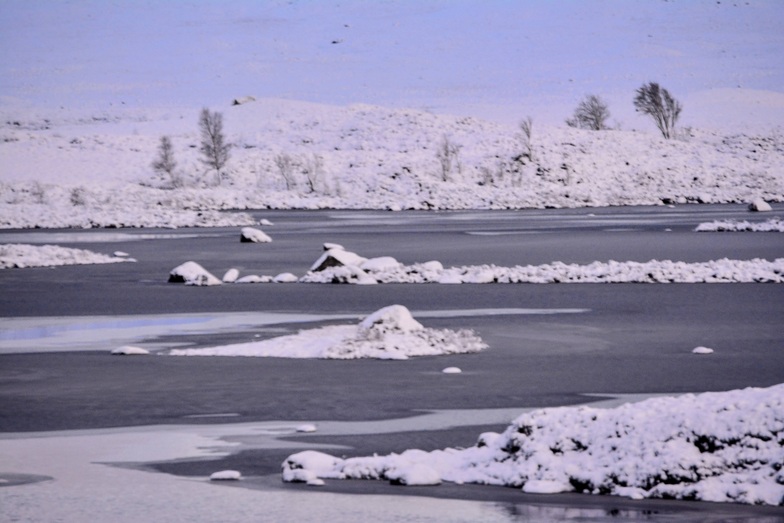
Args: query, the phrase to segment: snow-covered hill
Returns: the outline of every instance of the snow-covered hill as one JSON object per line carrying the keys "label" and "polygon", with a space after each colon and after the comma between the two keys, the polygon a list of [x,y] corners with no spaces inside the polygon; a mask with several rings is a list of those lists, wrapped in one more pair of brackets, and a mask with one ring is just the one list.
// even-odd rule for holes
{"label": "snow-covered hill", "polygon": [[[261,208],[484,209],[626,205],[635,204],[745,202],[758,197],[773,201],[784,201],[784,135],[754,135],[682,130],[679,139],[667,140],[650,133],[629,131],[590,131],[534,124],[529,151],[519,127],[472,118],[362,105],[340,107],[267,99],[216,109],[224,115],[226,138],[234,144],[226,173],[221,181],[200,162],[197,110],[165,115],[143,112],[52,120],[41,115],[8,120],[0,127],[4,182],[0,186],[0,224],[4,227],[250,225],[247,215],[218,216],[214,210]],[[161,135],[172,137],[178,180],[158,175],[151,168]],[[446,141],[456,149],[448,169],[438,156]]]}

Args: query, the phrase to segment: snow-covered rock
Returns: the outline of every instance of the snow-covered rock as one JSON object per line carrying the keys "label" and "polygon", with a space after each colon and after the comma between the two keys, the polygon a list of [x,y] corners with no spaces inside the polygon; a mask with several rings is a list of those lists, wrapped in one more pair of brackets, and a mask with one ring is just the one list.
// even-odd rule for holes
{"label": "snow-covered rock", "polygon": [[368,358],[402,360],[417,356],[433,356],[447,354],[458,354],[478,352],[488,347],[473,331],[426,328],[413,318],[404,306],[397,305],[384,308],[368,316],[357,325],[335,325],[301,331],[297,334],[246,343],[209,348],[189,349],[172,349],[168,354],[176,356],[234,356],[300,358],[346,359]]}
{"label": "snow-covered rock", "polygon": [[149,355],[150,353],[149,351],[143,348],[134,346],[122,346],[111,351],[111,355]]}
{"label": "snow-covered rock", "polygon": [[250,227],[243,227],[241,230],[240,241],[244,243],[268,243],[272,241],[272,240],[267,234],[260,230],[256,228]]}
{"label": "snow-covered rock", "polygon": [[237,279],[234,283],[240,284],[255,283],[268,283],[272,281],[272,278],[268,276],[251,275],[247,275]]}
{"label": "snow-covered rock", "polygon": [[702,346],[699,346],[694,348],[691,352],[694,354],[712,354],[714,353],[714,349]]}
{"label": "snow-covered rock", "polygon": [[286,272],[277,275],[271,280],[275,283],[296,283],[299,279],[297,276],[290,272]]}
{"label": "snow-covered rock", "polygon": [[384,333],[391,332],[407,333],[424,330],[424,326],[413,318],[409,310],[405,307],[401,305],[392,305],[383,308],[369,315],[359,323],[359,330],[364,333],[372,331],[383,335]]}
{"label": "snow-covered rock", "polygon": [[319,272],[332,267],[354,267],[359,268],[367,259],[360,256],[355,253],[346,250],[339,246],[326,250],[314,263],[309,270],[312,272]]}
{"label": "snow-covered rock", "polygon": [[238,280],[239,276],[239,270],[235,268],[230,268],[224,275],[222,279],[222,283],[234,283]]}
{"label": "snow-covered rock", "polygon": [[240,472],[235,470],[223,470],[211,474],[209,478],[212,481],[237,481],[242,479],[242,476]]}
{"label": "snow-covered rock", "polygon": [[454,366],[450,367],[447,367],[442,370],[442,373],[447,374],[458,374],[462,373],[462,371],[459,367],[455,367]]}
{"label": "snow-covered rock", "polygon": [[307,423],[309,424],[303,424],[296,427],[296,432],[303,433],[311,433],[316,432],[317,428],[316,425]]}
{"label": "snow-covered rock", "polygon": [[750,203],[748,207],[750,211],[759,212],[767,212],[772,211],[772,207],[765,200],[761,198],[757,198]]}
{"label": "snow-covered rock", "polygon": [[222,282],[199,264],[193,261],[188,261],[174,268],[170,272],[168,281],[171,283],[185,283],[186,285],[201,286],[207,286],[220,285]]}
{"label": "snow-covered rock", "polygon": [[305,451],[291,455],[283,462],[283,481],[300,481],[314,478],[357,479],[439,478],[444,481],[510,486],[537,493],[574,492],[617,495],[635,498],[669,498],[784,506],[784,473],[781,466],[784,459],[784,384],[768,388],[655,398],[610,409],[601,409],[584,406],[541,409],[520,415],[502,434],[486,433],[481,435],[476,446],[464,449],[450,448],[428,452],[414,449],[385,456],[338,458],[315,451]]}

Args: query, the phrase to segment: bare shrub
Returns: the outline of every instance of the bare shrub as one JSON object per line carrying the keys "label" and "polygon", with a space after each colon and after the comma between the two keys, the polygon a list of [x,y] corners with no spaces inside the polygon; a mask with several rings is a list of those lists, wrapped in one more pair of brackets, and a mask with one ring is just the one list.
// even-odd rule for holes
{"label": "bare shrub", "polygon": [[566,120],[566,124],[571,127],[590,130],[604,130],[608,129],[606,122],[610,116],[610,112],[607,105],[599,96],[593,95],[588,95],[579,103],[573,114],[572,118]]}
{"label": "bare shrub", "polygon": [[636,90],[636,95],[634,99],[634,104],[636,111],[648,115],[653,119],[664,138],[669,139],[673,137],[674,129],[682,109],[682,105],[669,93],[667,89],[661,88],[658,83],[653,82],[649,82]]}
{"label": "bare shrub", "polygon": [[86,191],[84,187],[81,186],[71,189],[69,196],[70,202],[73,206],[82,206],[86,205]]}
{"label": "bare shrub", "polygon": [[521,139],[523,151],[521,152],[521,156],[526,156],[529,160],[533,160],[532,140],[532,134],[533,120],[531,116],[528,116],[523,120],[519,124],[521,131]]}
{"label": "bare shrub", "polygon": [[228,162],[229,156],[230,144],[226,142],[223,130],[223,115],[218,112],[211,112],[205,107],[200,114],[199,123],[201,138],[201,143],[200,150],[203,155],[202,162],[210,168],[215,170],[218,184],[220,184],[222,179],[222,171]]}
{"label": "bare shrub", "polygon": [[444,135],[436,151],[436,155],[441,168],[441,177],[444,182],[448,181],[453,168],[455,166],[458,172],[461,170],[461,166],[459,158],[459,153],[462,146],[451,142],[448,136]]}
{"label": "bare shrub", "polygon": [[153,169],[159,174],[167,176],[172,188],[182,187],[182,180],[176,171],[177,162],[174,157],[173,146],[171,140],[168,136],[162,136],[158,148],[158,156],[152,164]]}
{"label": "bare shrub", "polygon": [[287,153],[282,153],[275,156],[274,161],[275,164],[278,169],[281,176],[284,180],[287,190],[291,190],[295,188],[297,184],[295,175],[294,174],[294,169],[295,163],[293,158]]}
{"label": "bare shrub", "polygon": [[321,156],[315,154],[307,161],[306,161],[303,169],[303,173],[305,176],[305,180],[310,193],[315,193],[319,183],[323,183],[324,173],[323,164],[323,160]]}
{"label": "bare shrub", "polygon": [[33,198],[34,202],[38,204],[42,204],[46,203],[46,188],[40,182],[36,181],[32,185],[30,192]]}

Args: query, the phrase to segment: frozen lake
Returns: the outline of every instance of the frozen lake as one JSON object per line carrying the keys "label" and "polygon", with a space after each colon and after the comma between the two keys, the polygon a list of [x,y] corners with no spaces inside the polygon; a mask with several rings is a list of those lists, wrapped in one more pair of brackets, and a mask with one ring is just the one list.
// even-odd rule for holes
{"label": "frozen lake", "polygon": [[[269,244],[240,244],[237,229],[166,230],[4,231],[0,243],[54,243],[108,253],[121,249],[137,259],[138,263],[0,271],[0,432],[0,454],[38,453],[43,445],[66,445],[85,461],[57,467],[38,460],[4,460],[3,472],[67,478],[76,486],[92,473],[147,482],[151,491],[168,492],[173,506],[184,509],[188,495],[215,497],[219,487],[202,484],[205,474],[231,466],[257,478],[254,490],[230,489],[233,507],[272,503],[271,519],[296,505],[303,521],[328,506],[347,521],[373,519],[426,521],[442,519],[504,521],[561,519],[575,500],[561,497],[508,502],[509,491],[466,495],[466,499],[503,500],[504,505],[430,499],[454,496],[435,489],[401,505],[385,495],[389,487],[367,498],[281,486],[275,480],[281,460],[294,449],[250,446],[217,462],[187,461],[156,466],[186,479],[88,464],[95,461],[146,462],[198,456],[203,443],[223,447],[248,424],[314,422],[383,424],[382,433],[360,437],[351,428],[286,439],[296,448],[335,444],[356,453],[471,445],[482,430],[501,430],[509,413],[518,409],[596,401],[592,395],[680,393],[774,385],[784,376],[781,319],[784,315],[784,286],[772,284],[593,284],[375,285],[264,284],[196,288],[166,283],[168,271],[191,259],[219,276],[232,266],[244,274],[304,273],[320,254],[323,242],[335,242],[366,257],[393,256],[404,263],[438,260],[446,265],[518,265],[562,262],[743,259],[784,257],[784,235],[773,233],[694,233],[697,224],[718,219],[762,220],[783,214],[781,205],[768,214],[752,214],[740,205],[496,212],[402,213],[350,211],[272,211],[256,213],[275,224],[264,229],[274,240]],[[328,323],[355,323],[357,318],[392,303],[405,304],[426,327],[474,329],[491,347],[480,354],[420,358],[407,361],[291,361],[257,358],[113,358],[107,352],[127,342],[149,348],[196,347],[270,337]],[[586,500],[581,517],[599,521],[615,509],[641,520],[648,507],[623,499]],[[188,434],[181,449],[132,454],[139,441],[167,441],[170,429],[142,429],[169,425]],[[701,504],[653,504],[684,519],[711,511]],[[0,488],[0,501],[38,502],[29,487]],[[427,411],[450,411],[433,424],[411,422],[411,416]],[[78,492],[57,491],[56,481],[43,484],[78,504]],[[708,358],[690,354],[697,345],[716,349]],[[461,375],[444,375],[440,371],[451,365],[464,369]],[[768,513],[740,506],[741,513],[762,518]],[[44,434],[39,438],[25,438],[28,431],[76,431]],[[130,442],[122,453],[111,442],[124,437]],[[187,495],[174,496],[172,485],[186,486]],[[109,450],[102,454],[89,449],[99,441]],[[388,517],[378,518],[372,507],[382,507]],[[118,520],[134,521],[132,511]]]}

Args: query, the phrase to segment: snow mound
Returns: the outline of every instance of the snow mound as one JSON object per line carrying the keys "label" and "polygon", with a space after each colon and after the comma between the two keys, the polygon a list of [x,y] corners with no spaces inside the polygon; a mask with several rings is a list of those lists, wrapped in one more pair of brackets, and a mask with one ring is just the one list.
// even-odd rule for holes
{"label": "snow mound", "polygon": [[144,348],[132,346],[123,346],[118,348],[111,351],[111,355],[147,355],[151,353]]}
{"label": "snow mound", "polygon": [[447,374],[458,374],[463,373],[461,369],[457,367],[447,367],[442,370],[442,373]]}
{"label": "snow mound", "polygon": [[173,349],[168,354],[176,356],[227,356],[344,359],[372,358],[379,359],[402,360],[417,356],[429,356],[478,352],[488,347],[473,331],[426,328],[414,319],[404,306],[394,305],[377,311],[366,318],[358,325],[338,325],[300,331],[296,334],[246,343],[208,348],[188,349]]}
{"label": "snow mound", "polygon": [[51,267],[69,265],[102,264],[124,262],[135,262],[135,259],[116,255],[110,256],[93,252],[88,250],[69,248],[51,245],[3,244],[0,248],[0,269],[12,268]]}
{"label": "snow mound", "polygon": [[313,424],[303,424],[296,427],[296,432],[301,433],[312,433],[317,431],[317,427]]}
{"label": "snow mound", "polygon": [[340,246],[335,246],[326,250],[314,263],[309,270],[315,272],[319,272],[331,267],[358,267],[368,260],[352,252],[347,251]]}
{"label": "snow mound", "polygon": [[694,348],[691,352],[694,354],[710,354],[714,353],[714,349],[702,346],[699,346]]}
{"label": "snow mound", "polygon": [[168,282],[173,283],[185,283],[186,285],[205,286],[220,285],[222,282],[196,262],[192,261],[188,261],[176,267],[170,271]]}
{"label": "snow mound", "polygon": [[652,399],[611,409],[600,409],[583,406],[541,409],[521,415],[501,435],[483,434],[476,446],[464,449],[448,449],[434,451],[408,450],[400,454],[341,459],[318,452],[306,451],[289,456],[283,464],[283,481],[306,481],[314,478],[399,480],[424,476],[454,482],[512,486],[528,492],[574,492],[625,496],[635,498],[669,498],[754,504],[784,505],[784,438],[784,384],[764,389],[754,388],[725,392]]}
{"label": "snow mound", "polygon": [[772,211],[771,206],[763,199],[759,198],[754,200],[749,204],[748,209],[754,212],[767,212]]}
{"label": "snow mound", "polygon": [[262,231],[258,229],[251,227],[243,227],[241,230],[240,241],[243,243],[268,243],[272,241],[270,237]]}
{"label": "snow mound", "polygon": [[223,470],[211,474],[209,479],[212,481],[237,481],[243,478],[240,472],[235,470]]}
{"label": "snow mound", "polygon": [[760,223],[753,223],[748,221],[724,220],[718,220],[711,222],[700,223],[697,227],[695,232],[784,232],[784,221],[777,218],[773,218]]}
{"label": "snow mound", "polygon": [[238,280],[239,276],[239,270],[235,268],[230,268],[224,275],[222,279],[222,283],[234,283]]}
{"label": "snow mound", "polygon": [[275,283],[295,283],[298,281],[298,277],[292,273],[286,272],[276,275],[271,281]]}

